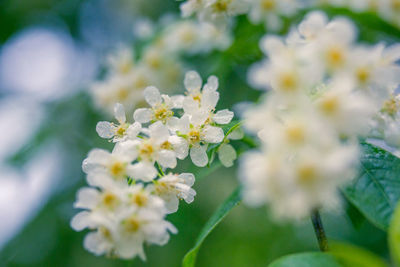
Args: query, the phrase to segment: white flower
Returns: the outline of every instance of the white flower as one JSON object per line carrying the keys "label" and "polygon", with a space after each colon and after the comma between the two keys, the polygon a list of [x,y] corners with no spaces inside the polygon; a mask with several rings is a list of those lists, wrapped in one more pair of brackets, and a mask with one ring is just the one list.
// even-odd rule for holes
{"label": "white flower", "polygon": [[307,217],[315,208],[326,207],[333,207],[338,204],[337,187],[349,180],[354,174],[354,168],[358,158],[358,151],[356,146],[335,146],[330,150],[323,150],[310,147],[303,150],[299,150],[295,155],[289,157],[284,154],[263,152],[251,152],[243,157],[240,171],[242,180],[244,187],[244,201],[250,205],[255,206],[261,205],[265,203],[269,203],[274,215],[279,218],[286,218],[297,219]]}
{"label": "white flower", "polygon": [[133,57],[133,50],[127,47],[121,47],[112,54],[107,59],[111,72],[113,75],[118,74],[124,75],[129,74],[132,70],[134,66]]}
{"label": "white flower", "polygon": [[355,92],[351,90],[352,88],[351,84],[346,84],[346,82],[341,81],[337,81],[336,84],[331,85],[326,91],[321,93],[319,97],[316,98],[315,104],[318,112],[334,126],[340,134],[351,136],[366,134],[369,129],[370,121],[372,117],[378,110],[372,99],[367,97],[358,91]]}
{"label": "white flower", "polygon": [[195,179],[194,175],[190,173],[183,173],[178,175],[176,174],[170,174],[166,175],[155,181],[151,188],[154,192],[154,193],[160,197],[165,201],[165,205],[168,213],[173,213],[178,210],[179,200],[182,199],[189,204],[193,202],[196,192],[191,187],[194,183]]}
{"label": "white flower", "polygon": [[[133,141],[134,153],[137,154],[139,162],[134,164],[132,168],[132,172],[133,178],[145,181],[151,181],[158,174],[154,164],[156,162],[165,168],[175,168],[177,163],[176,158],[184,158],[187,154],[187,144],[183,138],[171,138],[168,128],[159,121],[149,126],[149,137]],[[176,148],[176,151],[173,149]]]}
{"label": "white flower", "polygon": [[83,171],[88,175],[88,180],[89,184],[97,185],[96,184],[99,177],[109,176],[115,179],[120,181],[124,181],[128,176],[131,177],[134,173],[132,170],[133,165],[130,163],[137,158],[137,153],[132,149],[134,144],[133,141],[124,141],[126,142],[120,143],[114,148],[112,153],[102,149],[94,149],[90,151],[88,157],[83,161],[82,166]]}
{"label": "white flower", "polygon": [[183,137],[188,145],[190,146],[190,155],[191,159],[196,166],[203,167],[208,163],[208,157],[206,151],[209,143],[219,143],[223,140],[224,136],[223,130],[219,127],[204,124],[208,118],[208,114],[199,114],[199,116],[192,116],[186,115],[182,116],[177,127],[179,135]]}
{"label": "white flower", "polygon": [[172,120],[177,120],[177,118],[173,117],[174,113],[172,109],[182,108],[183,96],[179,95],[174,96],[170,97],[166,94],[161,95],[158,89],[153,86],[149,86],[144,91],[144,97],[146,101],[152,108],[140,108],[134,111],[134,117],[135,121],[142,123],[160,121],[165,124]]}
{"label": "white flower", "polygon": [[96,126],[96,130],[100,137],[107,139],[112,138],[113,142],[117,142],[125,140],[127,138],[131,139],[135,139],[139,133],[141,129],[140,123],[135,123],[131,125],[126,122],[125,110],[122,104],[117,103],[114,107],[114,114],[119,124],[119,125],[105,121],[98,122]]}
{"label": "white flower", "polygon": [[286,16],[290,16],[296,13],[301,6],[300,1],[292,0],[246,0],[249,2],[250,8],[248,15],[250,20],[254,23],[264,22],[267,29],[275,30],[279,30],[282,26],[281,15]]}
{"label": "white flower", "polygon": [[116,231],[118,238],[115,244],[115,254],[124,259],[129,259],[138,256],[143,260],[146,260],[143,248],[143,244],[145,243],[149,244],[164,245],[169,241],[169,232],[173,233],[177,232],[176,228],[170,223],[164,219],[164,215],[150,210],[144,209],[137,210],[133,208],[128,208],[123,212],[117,215],[118,223],[116,226]]}
{"label": "white flower", "polygon": [[230,32],[221,30],[212,24],[204,22],[186,20],[184,21],[179,21],[168,27],[162,37],[162,40],[165,44],[167,50],[176,53],[185,53],[192,54],[207,53],[215,49],[224,50],[231,44],[232,40]]}

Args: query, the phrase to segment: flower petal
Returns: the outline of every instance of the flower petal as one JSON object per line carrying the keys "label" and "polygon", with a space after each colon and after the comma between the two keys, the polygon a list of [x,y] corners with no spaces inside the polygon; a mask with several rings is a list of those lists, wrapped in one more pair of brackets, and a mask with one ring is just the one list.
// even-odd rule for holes
{"label": "flower petal", "polygon": [[223,109],[225,110],[221,110],[216,113],[213,118],[214,122],[218,124],[228,124],[232,119],[234,115],[234,113],[233,112],[228,110],[229,109]]}
{"label": "flower petal", "polygon": [[127,132],[127,136],[131,139],[135,139],[140,132],[142,128],[140,123],[138,122],[136,122],[134,123],[128,127]]}
{"label": "flower petal", "polygon": [[222,141],[224,137],[224,133],[222,129],[223,128],[207,125],[206,125],[203,130],[204,137],[204,141],[208,143],[218,143]]}
{"label": "flower petal", "polygon": [[180,173],[182,174],[178,175],[179,178],[184,179],[184,183],[189,186],[192,186],[194,184],[195,180],[195,178],[194,174],[190,173]]}
{"label": "flower petal", "polygon": [[150,138],[154,140],[157,144],[161,144],[166,141],[167,141],[170,135],[168,128],[160,121],[157,121],[149,126],[150,134]]}
{"label": "flower petal", "polygon": [[207,148],[207,146],[193,146],[190,150],[190,156],[192,161],[195,165],[199,167],[203,167],[207,165],[208,161],[208,157],[206,152]]}
{"label": "flower petal", "polygon": [[120,124],[122,124],[126,122],[126,118],[124,106],[122,104],[118,103],[116,103],[114,107],[114,113],[115,117]]}
{"label": "flower petal", "polygon": [[188,142],[183,138],[178,136],[177,136],[173,135],[175,136],[170,136],[168,140],[172,145],[177,158],[181,159],[182,160],[186,158],[188,154],[189,146]]}
{"label": "flower petal", "polygon": [[222,144],[218,151],[218,156],[221,162],[225,167],[229,167],[233,166],[233,161],[237,158],[237,154],[234,148],[229,144]]}
{"label": "flower petal", "polygon": [[157,161],[162,167],[167,168],[175,168],[177,164],[176,156],[174,152],[169,150],[161,150],[157,155]]}
{"label": "flower petal", "polygon": [[72,228],[76,231],[81,231],[86,228],[87,228],[92,225],[90,218],[91,213],[87,211],[82,211],[77,214],[72,218],[71,223],[70,223]]}
{"label": "flower petal", "polygon": [[144,91],[144,96],[146,101],[149,105],[153,107],[154,106],[161,103],[162,101],[162,99],[159,91],[156,87],[152,86],[148,86]]}
{"label": "flower petal", "polygon": [[157,171],[153,164],[148,162],[138,162],[137,164],[131,165],[127,167],[127,171],[128,175],[134,179],[138,179],[142,180],[146,182],[152,181],[157,175]]}
{"label": "flower petal", "polygon": [[134,120],[137,122],[142,123],[146,123],[150,121],[151,121],[153,113],[151,109],[145,108],[138,108],[140,109],[136,109],[133,115]]}
{"label": "flower petal", "polygon": [[74,207],[76,208],[91,209],[93,208],[97,205],[99,193],[96,189],[87,187],[84,187],[79,190],[77,194],[77,199],[75,203],[74,201]]}
{"label": "flower petal", "polygon": [[203,90],[204,92],[204,90],[215,91],[217,90],[219,85],[218,80],[219,79],[215,76],[213,75],[209,77],[206,84],[204,85]]}
{"label": "flower petal", "polygon": [[190,92],[193,91],[201,90],[202,80],[199,74],[195,71],[188,71],[185,76],[184,81],[185,88]]}
{"label": "flower petal", "polygon": [[101,121],[97,123],[96,127],[96,131],[101,138],[103,138],[108,139],[113,137],[115,133],[116,128],[112,123],[105,121]]}

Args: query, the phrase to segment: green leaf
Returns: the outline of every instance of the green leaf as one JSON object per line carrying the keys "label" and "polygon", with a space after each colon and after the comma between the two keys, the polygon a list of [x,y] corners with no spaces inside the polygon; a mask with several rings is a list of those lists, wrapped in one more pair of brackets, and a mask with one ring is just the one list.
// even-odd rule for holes
{"label": "green leaf", "polygon": [[387,265],[382,259],[373,253],[360,247],[355,246],[350,244],[339,242],[330,242],[330,249],[329,254],[333,255],[340,262],[346,267],[386,267]]}
{"label": "green leaf", "polygon": [[334,256],[326,253],[318,252],[305,252],[307,253],[302,253],[285,256],[275,261],[267,266],[272,267],[322,267],[320,266],[327,267],[344,267]]}
{"label": "green leaf", "polygon": [[234,207],[241,201],[240,187],[238,187],[224,202],[216,211],[205,225],[201,231],[197,239],[195,244],[184,257],[182,265],[184,267],[191,267],[195,266],[195,262],[197,254],[202,244],[205,239],[211,232],[223,219],[232,209]]}
{"label": "green leaf", "polygon": [[398,264],[395,266],[400,266],[400,203],[398,203],[393,216],[391,222],[388,233],[388,239],[391,256],[394,261],[394,262]]}
{"label": "green leaf", "polygon": [[387,230],[390,220],[400,196],[400,159],[386,151],[370,144],[362,143],[362,155],[359,173],[352,183],[344,188],[343,192],[347,199],[370,221],[376,226],[384,230]]}

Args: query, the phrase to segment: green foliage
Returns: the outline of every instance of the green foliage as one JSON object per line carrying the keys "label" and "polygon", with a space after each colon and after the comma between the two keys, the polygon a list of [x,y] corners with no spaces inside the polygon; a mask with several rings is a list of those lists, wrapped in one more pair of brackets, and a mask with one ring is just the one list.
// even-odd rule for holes
{"label": "green foliage", "polygon": [[400,265],[400,203],[398,203],[393,216],[391,222],[388,233],[388,240],[392,258],[397,265]]}
{"label": "green foliage", "polygon": [[239,203],[241,199],[240,188],[237,188],[224,202],[216,211],[213,215],[205,225],[201,231],[194,246],[185,256],[183,260],[183,267],[188,267],[195,266],[196,257],[199,250],[202,244],[205,239],[211,232],[223,219],[231,210],[234,207]]}
{"label": "green foliage", "polygon": [[383,260],[373,253],[369,251],[359,247],[350,244],[338,242],[330,242],[330,249],[329,253],[333,255],[346,267],[383,267],[388,266]]}
{"label": "green foliage", "polygon": [[396,204],[400,198],[400,179],[398,176],[400,172],[400,159],[388,152],[370,144],[362,143],[362,155],[359,173],[352,183],[343,189],[343,192],[349,201],[370,221],[376,226],[386,231],[395,208]]}
{"label": "green foliage", "polygon": [[326,253],[318,252],[308,252],[306,253],[302,253],[290,255],[281,258],[268,265],[270,267],[322,267],[320,266],[329,267],[344,267],[334,256]]}

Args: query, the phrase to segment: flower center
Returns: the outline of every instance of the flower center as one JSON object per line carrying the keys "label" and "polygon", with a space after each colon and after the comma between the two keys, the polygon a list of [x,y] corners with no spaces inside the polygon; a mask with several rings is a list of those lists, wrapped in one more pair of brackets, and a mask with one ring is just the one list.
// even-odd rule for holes
{"label": "flower center", "polygon": [[339,99],[336,97],[332,96],[330,97],[326,97],[320,101],[320,107],[323,113],[324,113],[327,115],[332,115],[336,113],[339,107]]}
{"label": "flower center", "polygon": [[121,162],[116,161],[111,165],[109,169],[110,169],[110,173],[115,177],[119,177],[124,175],[126,171],[126,164]]}
{"label": "flower center", "polygon": [[294,144],[300,144],[304,142],[305,138],[305,134],[304,127],[303,127],[300,125],[291,125],[286,128],[286,136],[289,143]]}
{"label": "flower center", "polygon": [[124,226],[125,230],[129,233],[134,233],[138,231],[140,227],[140,221],[135,217],[137,216],[132,216],[130,217],[124,221]]}
{"label": "flower center", "polygon": [[141,147],[140,148],[139,153],[141,157],[141,158],[145,158],[150,159],[154,152],[154,149],[152,145],[148,143],[143,143]]}
{"label": "flower center", "polygon": [[154,115],[155,119],[161,121],[165,123],[167,119],[173,116],[174,115],[173,111],[165,107],[165,105],[160,105],[160,106],[154,109]]}
{"label": "flower center", "polygon": [[398,0],[392,0],[391,3],[392,9],[394,9],[396,11],[400,11],[400,1]]}
{"label": "flower center", "polygon": [[261,6],[263,10],[268,11],[269,11],[275,8],[276,5],[275,0],[262,0],[261,2]]}
{"label": "flower center", "polygon": [[120,87],[118,91],[117,92],[117,99],[122,101],[127,99],[129,95],[129,90],[127,88],[123,87],[121,89]]}
{"label": "flower center", "polygon": [[298,80],[297,75],[291,72],[287,72],[282,74],[281,75],[278,82],[281,89],[286,92],[291,92],[296,90],[298,84]]}
{"label": "flower center", "polygon": [[228,7],[231,1],[232,0],[222,0],[215,2],[213,6],[214,12],[220,13],[225,12],[228,10]]}
{"label": "flower center", "polygon": [[193,130],[188,133],[189,138],[189,142],[192,144],[193,144],[197,143],[201,141],[200,132],[197,130]]}
{"label": "flower center", "polygon": [[101,234],[102,234],[104,238],[108,240],[112,240],[112,236],[110,230],[109,231],[106,227],[102,226],[98,228],[100,229],[99,230]]}
{"label": "flower center", "polygon": [[297,171],[297,174],[299,182],[303,184],[307,184],[316,180],[317,176],[317,170],[315,166],[311,164],[305,164],[307,165],[300,166]]}
{"label": "flower center", "polygon": [[370,75],[371,77],[370,71],[367,67],[361,67],[357,69],[356,74],[358,80],[361,84],[365,84],[369,81]]}
{"label": "flower center", "polygon": [[161,144],[160,148],[166,150],[172,150],[173,148],[172,144],[170,142],[166,141],[165,142]]}
{"label": "flower center", "polygon": [[108,208],[111,209],[115,208],[118,204],[118,199],[116,195],[110,192],[105,192],[102,197],[102,204]]}
{"label": "flower center", "polygon": [[134,204],[135,204],[140,207],[142,207],[146,205],[148,201],[148,196],[143,192],[139,192],[134,195],[132,200]]}
{"label": "flower center", "polygon": [[327,62],[330,67],[336,68],[342,65],[343,65],[345,57],[344,56],[343,50],[339,47],[331,47],[327,52],[326,56]]}

